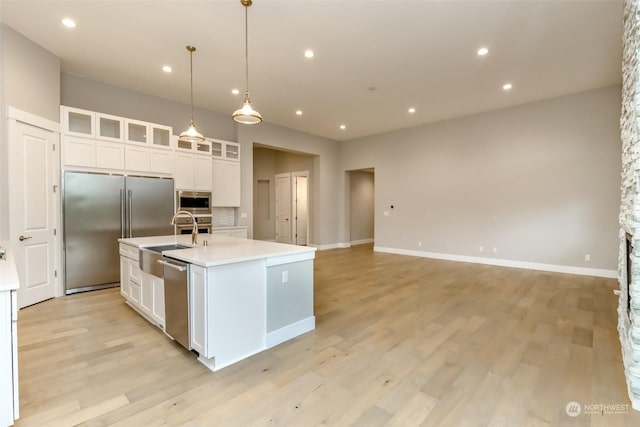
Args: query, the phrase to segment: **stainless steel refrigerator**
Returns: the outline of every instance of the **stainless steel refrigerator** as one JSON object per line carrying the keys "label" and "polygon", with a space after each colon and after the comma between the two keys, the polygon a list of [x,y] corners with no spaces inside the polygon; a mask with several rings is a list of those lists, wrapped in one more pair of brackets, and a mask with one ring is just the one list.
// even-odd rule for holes
{"label": "stainless steel refrigerator", "polygon": [[117,286],[120,279],[119,249],[118,237],[138,237],[174,234],[174,229],[170,224],[174,209],[174,183],[172,178],[155,178],[75,172],[65,172],[63,188],[63,213],[65,280],[66,294],[96,289]]}

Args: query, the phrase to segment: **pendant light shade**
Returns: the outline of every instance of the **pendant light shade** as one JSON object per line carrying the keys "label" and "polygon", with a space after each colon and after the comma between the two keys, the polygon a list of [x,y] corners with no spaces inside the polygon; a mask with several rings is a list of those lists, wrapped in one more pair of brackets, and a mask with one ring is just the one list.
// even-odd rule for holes
{"label": "pendant light shade", "polygon": [[180,140],[197,143],[204,141],[204,136],[200,133],[197,130],[194,123],[193,116],[193,62],[192,60],[193,52],[197,49],[193,46],[186,46],[186,48],[190,54],[190,91],[191,113],[190,124],[187,130],[181,133],[179,137]]}
{"label": "pendant light shade", "polygon": [[240,0],[241,4],[245,7],[245,69],[246,85],[244,101],[242,106],[243,107],[233,112],[232,116],[235,121],[242,124],[256,124],[261,122],[262,118],[261,114],[252,108],[249,93],[249,77],[248,54],[248,9],[252,4],[252,0]]}

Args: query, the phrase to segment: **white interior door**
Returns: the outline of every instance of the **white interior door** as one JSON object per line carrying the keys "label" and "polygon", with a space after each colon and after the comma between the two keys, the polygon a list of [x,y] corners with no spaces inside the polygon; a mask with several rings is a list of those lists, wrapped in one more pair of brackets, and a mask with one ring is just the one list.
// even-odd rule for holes
{"label": "white interior door", "polygon": [[295,245],[308,245],[308,239],[308,176],[294,175],[292,178],[294,184],[295,190],[294,189],[295,199],[293,205],[294,206],[295,236]]}
{"label": "white interior door", "polygon": [[9,124],[9,182],[10,238],[14,251],[20,283],[18,294],[18,306],[22,307],[37,303],[55,296],[54,272],[55,268],[54,237],[55,218],[54,213],[55,200],[54,191],[54,145],[59,137],[56,133],[10,119]]}
{"label": "white interior door", "polygon": [[276,242],[285,243],[292,243],[291,234],[291,178],[291,173],[275,174],[275,194],[276,224]]}

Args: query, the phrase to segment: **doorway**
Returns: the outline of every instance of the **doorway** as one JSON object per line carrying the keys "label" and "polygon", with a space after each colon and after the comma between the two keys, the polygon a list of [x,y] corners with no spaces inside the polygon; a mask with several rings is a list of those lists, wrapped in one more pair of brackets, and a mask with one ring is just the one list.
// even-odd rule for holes
{"label": "doorway", "polygon": [[375,171],[373,167],[365,169],[348,171],[349,191],[349,239],[350,245],[356,245],[374,243],[375,225]]}
{"label": "doorway", "polygon": [[56,232],[56,211],[58,200],[59,181],[55,147],[59,139],[58,134],[54,131],[56,124],[44,119],[10,108],[8,125],[9,193],[9,236],[14,252],[17,270],[21,285],[18,291],[18,304],[20,308],[37,303],[56,296],[59,279],[57,274],[58,254],[55,249],[57,241]]}
{"label": "doorway", "polygon": [[253,212],[254,239],[258,240],[273,241],[301,245],[311,245],[313,240],[312,232],[313,216],[313,174],[314,165],[317,161],[317,156],[296,152],[280,150],[254,143],[253,154],[254,208]]}

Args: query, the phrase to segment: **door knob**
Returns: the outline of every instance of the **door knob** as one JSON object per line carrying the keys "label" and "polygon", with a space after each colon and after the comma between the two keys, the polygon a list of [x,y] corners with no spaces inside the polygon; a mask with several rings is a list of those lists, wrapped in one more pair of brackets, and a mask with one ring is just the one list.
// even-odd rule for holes
{"label": "door knob", "polygon": [[31,236],[26,236],[26,237],[22,235],[19,238],[20,241],[24,241],[31,238]]}

